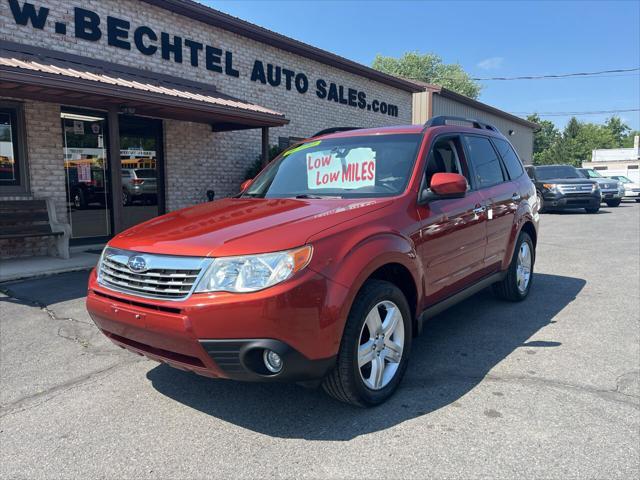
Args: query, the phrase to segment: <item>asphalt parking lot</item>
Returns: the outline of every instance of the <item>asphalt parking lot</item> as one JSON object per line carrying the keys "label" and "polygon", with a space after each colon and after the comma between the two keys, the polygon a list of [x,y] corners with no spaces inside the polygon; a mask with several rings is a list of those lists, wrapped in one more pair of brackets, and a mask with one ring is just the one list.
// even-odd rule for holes
{"label": "asphalt parking lot", "polygon": [[93,326],[83,306],[87,273],[74,273],[0,286],[5,294],[0,297],[0,477],[5,478],[253,478],[257,477],[312,478],[480,478],[637,478],[640,473],[640,231],[640,204],[626,202],[617,208],[603,207],[598,216],[574,212],[542,215],[535,277],[530,297],[522,304],[502,303],[485,291],[432,319],[414,345],[410,368],[399,391],[388,403],[371,410],[356,409],[336,402],[321,392],[290,385],[248,384],[211,380],[161,365],[113,346]]}

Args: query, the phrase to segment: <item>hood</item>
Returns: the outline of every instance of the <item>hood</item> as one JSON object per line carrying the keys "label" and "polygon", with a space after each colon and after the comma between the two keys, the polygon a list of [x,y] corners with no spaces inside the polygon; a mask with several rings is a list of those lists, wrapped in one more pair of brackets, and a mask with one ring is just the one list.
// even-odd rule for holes
{"label": "hood", "polygon": [[391,204],[392,200],[388,198],[378,199],[279,199],[229,198],[176,211],[153,219],[133,227],[115,236],[108,244],[112,247],[149,253],[194,256],[228,256],[269,252],[289,249],[304,245],[311,236],[331,227],[360,216],[365,215]]}
{"label": "hood", "polygon": [[538,183],[545,183],[566,184],[593,184],[595,179],[575,178],[558,178],[554,179],[537,180]]}
{"label": "hood", "polygon": [[608,188],[613,189],[618,187],[618,181],[614,179],[604,178],[591,178],[591,180],[596,181],[599,185],[601,188],[606,185],[605,189],[606,188]]}

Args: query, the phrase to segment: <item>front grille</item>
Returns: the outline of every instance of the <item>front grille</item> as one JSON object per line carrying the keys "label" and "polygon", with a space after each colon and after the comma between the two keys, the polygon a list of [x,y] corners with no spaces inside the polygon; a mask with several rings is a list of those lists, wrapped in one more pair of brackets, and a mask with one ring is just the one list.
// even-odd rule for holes
{"label": "front grille", "polygon": [[592,184],[559,184],[558,187],[561,193],[580,193],[582,194],[591,193],[592,189]]}
{"label": "front grille", "polygon": [[[195,257],[180,257],[148,254],[108,248],[101,260],[99,271],[99,283],[110,289],[144,297],[174,300],[181,300],[187,298],[195,287],[196,283],[208,260]],[[147,268],[140,271],[133,271],[128,264],[131,257],[142,257]]]}

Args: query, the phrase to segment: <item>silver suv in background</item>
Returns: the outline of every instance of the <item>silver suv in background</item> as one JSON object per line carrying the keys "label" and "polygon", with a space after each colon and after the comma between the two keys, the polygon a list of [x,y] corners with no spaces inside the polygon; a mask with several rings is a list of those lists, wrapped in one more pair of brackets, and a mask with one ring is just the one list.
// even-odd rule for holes
{"label": "silver suv in background", "polygon": [[157,184],[156,169],[145,168],[126,169],[122,168],[122,199],[123,205],[131,205],[135,200],[148,201],[153,204],[157,203]]}
{"label": "silver suv in background", "polygon": [[621,183],[624,189],[624,198],[635,199],[636,202],[640,202],[640,183],[634,183],[632,180],[625,176],[615,175],[617,176],[610,176],[609,178],[616,180]]}
{"label": "silver suv in background", "polygon": [[597,182],[601,190],[602,202],[606,203],[608,207],[615,207],[619,206],[624,195],[624,188],[620,182],[616,180],[604,177],[596,170],[589,168],[578,168],[577,170],[586,178]]}

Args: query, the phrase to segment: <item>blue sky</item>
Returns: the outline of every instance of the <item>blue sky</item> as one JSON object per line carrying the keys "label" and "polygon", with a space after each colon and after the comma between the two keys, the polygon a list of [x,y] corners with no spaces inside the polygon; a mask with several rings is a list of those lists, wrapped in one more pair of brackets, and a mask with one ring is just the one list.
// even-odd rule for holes
{"label": "blue sky", "polygon": [[[406,51],[432,52],[441,56],[446,63],[460,63],[473,77],[539,75],[607,70],[640,67],[640,1],[541,1],[537,2],[499,1],[489,2],[367,1],[271,1],[201,0],[206,4],[235,16],[369,66],[377,54],[399,56]],[[549,80],[485,81],[480,100],[510,112],[570,112],[640,108],[640,74],[636,72],[619,76]],[[619,114],[633,129],[640,129],[640,111]],[[583,121],[602,122],[611,114],[578,116]],[[562,127],[570,117],[546,117]]]}

